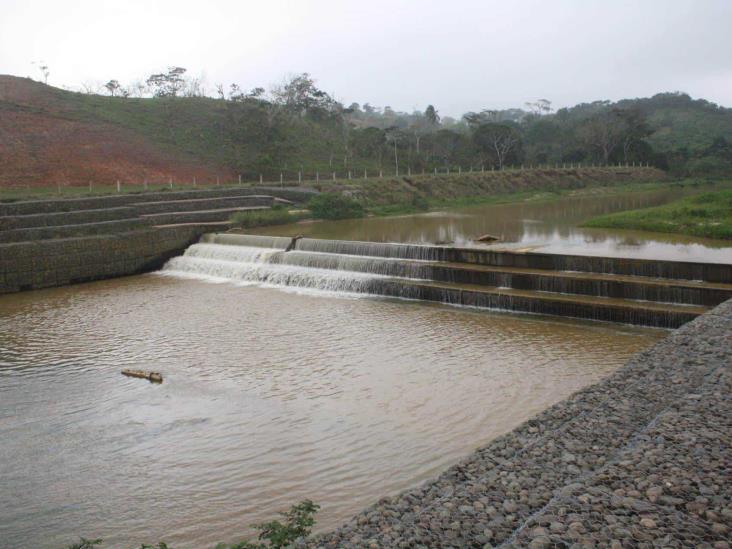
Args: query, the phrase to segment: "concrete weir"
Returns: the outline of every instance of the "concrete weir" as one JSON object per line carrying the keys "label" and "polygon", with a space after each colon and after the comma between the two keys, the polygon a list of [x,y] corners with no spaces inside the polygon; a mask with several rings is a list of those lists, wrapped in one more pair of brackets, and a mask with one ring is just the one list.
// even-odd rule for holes
{"label": "concrete weir", "polygon": [[165,271],[295,287],[370,294],[478,307],[670,328],[678,327],[732,296],[732,276],[727,265],[571,256],[429,246],[259,236],[225,233],[204,235],[200,242],[166,264]]}

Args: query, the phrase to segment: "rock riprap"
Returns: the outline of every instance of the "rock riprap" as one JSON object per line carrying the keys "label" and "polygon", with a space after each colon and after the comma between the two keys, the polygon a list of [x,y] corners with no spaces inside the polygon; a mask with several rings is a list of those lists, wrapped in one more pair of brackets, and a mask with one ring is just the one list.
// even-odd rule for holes
{"label": "rock riprap", "polygon": [[335,531],[298,542],[295,546],[312,548],[401,547],[417,548],[558,547],[690,547],[729,548],[732,530],[732,301],[728,301],[674,332],[652,348],[634,357],[628,364],[603,381],[573,395],[456,464],[434,480],[396,496],[384,498]]}

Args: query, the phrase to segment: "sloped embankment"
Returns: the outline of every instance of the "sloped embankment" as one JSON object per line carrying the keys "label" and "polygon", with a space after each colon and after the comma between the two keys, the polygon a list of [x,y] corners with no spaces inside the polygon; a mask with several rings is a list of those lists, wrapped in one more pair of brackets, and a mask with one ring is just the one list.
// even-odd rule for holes
{"label": "sloped embankment", "polygon": [[590,187],[607,187],[631,183],[642,183],[665,180],[666,175],[660,170],[648,167],[590,167],[542,168],[479,172],[481,171],[445,174],[418,174],[410,176],[360,179],[348,181],[322,181],[318,184],[308,183],[323,192],[339,192],[361,199],[369,206],[383,206],[408,203],[416,197],[427,199],[448,200],[469,197],[482,197],[533,191],[553,191],[579,189]]}
{"label": "sloped embankment", "polygon": [[537,548],[581,546],[624,548],[646,546],[727,548],[732,525],[732,494],[729,481],[732,472],[732,303],[728,301],[674,332],[657,345],[633,358],[627,365],[602,382],[584,390],[482,448],[432,481],[399,495],[382,499],[334,532],[298,543],[299,547],[526,547]]}

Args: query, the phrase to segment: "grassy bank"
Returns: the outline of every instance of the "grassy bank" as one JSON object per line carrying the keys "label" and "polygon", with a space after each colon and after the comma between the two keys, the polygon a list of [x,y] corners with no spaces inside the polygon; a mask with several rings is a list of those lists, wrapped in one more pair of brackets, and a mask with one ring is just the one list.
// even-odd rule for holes
{"label": "grassy bank", "polygon": [[[474,172],[429,174],[400,177],[392,176],[329,180],[284,181],[284,186],[296,186],[313,187],[324,192],[344,193],[358,199],[368,208],[396,204],[409,203],[416,195],[428,200],[445,200],[523,191],[581,188],[592,186],[612,186],[633,183],[664,180],[665,173],[653,168],[586,167],[582,168],[572,168],[530,169],[510,169],[492,172]],[[95,183],[90,187],[86,185],[76,186],[64,185],[0,187],[0,201],[6,201],[101,196],[118,193],[116,184],[103,185]],[[213,180],[199,179],[196,187],[190,182],[182,183],[175,179],[172,185],[155,183],[148,186],[148,192],[189,190],[213,188],[236,187],[238,182],[222,178],[219,185]],[[145,185],[121,183],[119,192],[124,193],[145,193]],[[280,180],[271,181],[264,180],[263,185],[280,186]],[[244,182],[245,186],[259,185],[259,180]]]}
{"label": "grassy bank", "polygon": [[232,220],[237,228],[244,228],[285,224],[308,218],[323,219],[343,219],[360,217],[364,214],[381,217],[400,215],[407,215],[449,208],[468,208],[472,206],[526,202],[539,203],[547,203],[570,197],[586,197],[624,195],[664,189],[685,189],[691,192],[708,190],[710,186],[721,190],[728,189],[732,192],[732,181],[722,182],[689,179],[689,180],[618,184],[612,186],[596,185],[580,188],[573,188],[527,191],[449,198],[425,198],[419,194],[414,194],[408,201],[382,205],[374,205],[362,209],[357,201],[332,193],[324,193],[308,205],[311,210],[288,215],[286,211],[272,212],[267,211],[238,214]]}
{"label": "grassy bank", "polygon": [[[662,206],[616,213],[595,218],[582,225],[586,227],[628,229],[681,234],[720,239],[732,239],[732,190],[727,188],[717,191],[704,193],[684,198]],[[729,188],[729,182],[724,186]]]}
{"label": "grassy bank", "polygon": [[663,189],[702,189],[710,186],[723,188],[732,188],[732,182],[724,182],[690,179],[675,181],[657,181],[621,184],[611,186],[601,185],[595,185],[579,188],[554,189],[513,192],[497,194],[459,197],[453,198],[433,198],[417,202],[411,201],[380,206],[373,206],[368,209],[369,214],[381,216],[413,214],[431,210],[450,208],[467,208],[472,206],[496,204],[505,204],[521,202],[550,202],[570,197],[611,196],[646,192]]}

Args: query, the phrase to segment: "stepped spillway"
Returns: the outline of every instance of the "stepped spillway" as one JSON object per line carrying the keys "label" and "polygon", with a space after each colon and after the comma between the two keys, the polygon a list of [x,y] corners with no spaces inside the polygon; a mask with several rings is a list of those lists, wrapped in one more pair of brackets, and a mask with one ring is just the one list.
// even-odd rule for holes
{"label": "stepped spillway", "polygon": [[[510,252],[467,251],[446,247],[307,239],[230,234],[210,234],[167,263],[160,274],[233,282],[244,285],[258,285],[433,301],[450,304],[672,328],[677,327],[703,313],[710,307],[732,297],[732,284],[725,283],[608,273],[567,271],[512,266],[527,258],[512,258]],[[662,265],[658,271],[679,273],[690,269],[684,265]],[[461,254],[470,255],[475,261],[458,262],[454,259]],[[632,262],[622,260],[625,271],[634,269]],[[590,268],[599,263],[588,261]],[[693,272],[699,272],[699,266],[695,264]]]}

